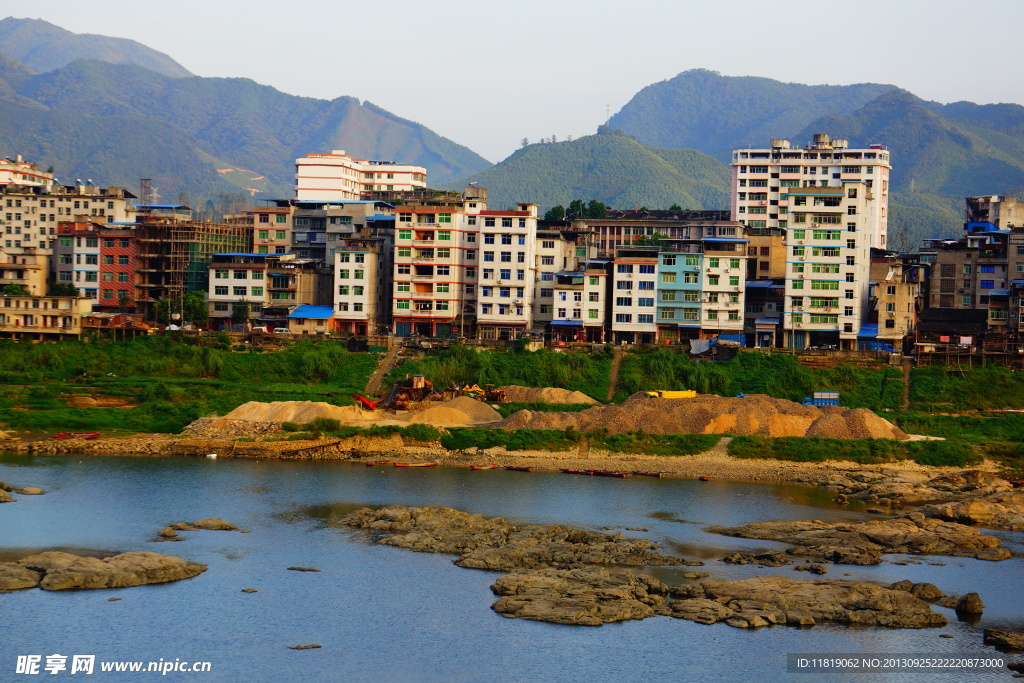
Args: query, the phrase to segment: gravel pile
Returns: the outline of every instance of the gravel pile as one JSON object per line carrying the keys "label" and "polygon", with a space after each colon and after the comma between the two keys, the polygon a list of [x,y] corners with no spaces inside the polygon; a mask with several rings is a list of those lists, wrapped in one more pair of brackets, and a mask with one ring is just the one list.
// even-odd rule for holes
{"label": "gravel pile", "polygon": [[182,431],[184,435],[201,438],[232,438],[267,435],[281,430],[281,422],[258,422],[246,420],[236,420],[214,417],[198,418],[191,423]]}
{"label": "gravel pile", "polygon": [[579,391],[570,391],[562,388],[548,387],[540,388],[515,385],[507,385],[498,388],[506,393],[506,400],[510,402],[539,402],[557,404],[586,404],[599,405],[598,401]]}
{"label": "gravel pile", "polygon": [[739,435],[794,436],[813,436],[848,439],[878,438],[907,439],[907,435],[887,421],[868,410],[837,407],[819,408],[768,397],[749,397],[739,398],[703,395],[688,399],[647,398],[641,391],[618,406],[595,407],[576,413],[546,413],[523,410],[512,415],[497,426],[506,429],[565,429],[570,426],[583,433],[604,427],[614,434],[641,430],[650,433],[729,433]]}
{"label": "gravel pile", "polygon": [[346,422],[359,419],[360,408],[352,406],[337,406],[323,402],[301,401],[290,401],[266,403],[251,401],[236,408],[223,417],[229,420],[243,420],[257,422],[286,422],[305,423],[320,417],[337,419]]}

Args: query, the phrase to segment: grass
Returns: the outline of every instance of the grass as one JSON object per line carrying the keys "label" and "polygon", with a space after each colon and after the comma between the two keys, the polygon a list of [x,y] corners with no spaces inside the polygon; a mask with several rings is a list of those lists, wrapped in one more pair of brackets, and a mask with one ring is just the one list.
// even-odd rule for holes
{"label": "grass", "polygon": [[911,459],[920,464],[938,466],[965,466],[980,461],[980,455],[965,441],[928,441],[908,442],[879,439],[848,440],[813,437],[790,437],[738,436],[729,443],[729,455],[741,458],[770,458],[800,462],[822,462],[832,460],[848,460],[863,464],[875,464],[906,459]]}

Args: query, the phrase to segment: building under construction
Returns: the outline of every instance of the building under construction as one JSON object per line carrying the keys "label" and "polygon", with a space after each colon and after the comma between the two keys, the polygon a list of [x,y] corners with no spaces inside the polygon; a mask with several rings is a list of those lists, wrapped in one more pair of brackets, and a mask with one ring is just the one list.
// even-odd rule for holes
{"label": "building under construction", "polygon": [[251,223],[215,224],[192,220],[190,207],[174,205],[143,204],[138,207],[136,232],[137,248],[137,294],[136,301],[139,311],[151,317],[153,304],[157,301],[179,297],[194,291],[206,292],[208,284],[208,265],[212,254],[251,251],[253,235]]}

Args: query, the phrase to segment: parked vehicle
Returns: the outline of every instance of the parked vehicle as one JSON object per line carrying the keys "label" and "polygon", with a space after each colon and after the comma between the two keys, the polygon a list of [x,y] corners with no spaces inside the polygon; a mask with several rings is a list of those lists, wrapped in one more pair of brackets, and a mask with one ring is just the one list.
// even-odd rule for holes
{"label": "parked vehicle", "polygon": [[276,327],[272,330],[274,334],[291,334],[291,330],[286,327]]}

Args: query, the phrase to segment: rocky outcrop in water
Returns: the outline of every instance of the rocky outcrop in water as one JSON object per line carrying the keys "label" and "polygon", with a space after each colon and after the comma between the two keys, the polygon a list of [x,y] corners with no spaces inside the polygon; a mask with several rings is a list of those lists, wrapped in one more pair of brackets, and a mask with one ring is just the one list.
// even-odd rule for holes
{"label": "rocky outcrop in water", "polygon": [[217,530],[238,531],[238,527],[220,518],[202,518],[193,523],[185,523],[181,522],[172,524],[160,529],[157,533],[158,538],[153,541],[179,541],[184,539],[178,537],[178,531]]}
{"label": "rocky outcrop in water", "polygon": [[829,523],[817,520],[758,522],[735,527],[708,527],[706,531],[729,536],[784,542],[796,546],[787,551],[791,554],[818,560],[844,564],[878,564],[882,553],[961,556],[994,561],[1010,558],[1010,552],[1000,546],[999,539],[981,534],[977,529],[952,522],[926,518],[920,514],[912,513],[905,518],[872,521],[857,523]]}
{"label": "rocky outcrop in water", "polygon": [[866,469],[846,472],[809,472],[797,477],[796,481],[828,488],[846,496],[848,500],[858,500],[892,507],[941,501],[965,500],[1009,491],[1013,488],[1009,481],[996,474],[979,470],[969,470],[936,476],[926,471],[910,470],[874,470]]}
{"label": "rocky outcrop in water", "polygon": [[175,581],[195,576],[206,570],[206,565],[187,561],[177,557],[148,552],[129,552],[102,559],[61,552],[46,552],[26,557],[14,562],[0,563],[0,592],[38,587],[47,590],[117,588]]}
{"label": "rocky outcrop in water", "polygon": [[799,581],[777,576],[769,576],[737,581],[705,581],[696,586],[685,586],[674,589],[671,595],[680,598],[669,604],[670,616],[708,624],[723,621],[732,627],[753,628],[777,624],[808,626],[823,622],[831,622],[852,625],[872,625],[896,628],[921,628],[944,625],[947,618],[932,611],[927,603],[908,592],[861,581],[816,579]]}
{"label": "rocky outcrop in water", "polygon": [[1024,531],[1024,491],[1017,491],[996,493],[967,500],[919,506],[915,511],[928,517],[965,524],[976,525],[997,529],[1004,529],[1014,531]]}
{"label": "rocky outcrop in water", "polygon": [[983,642],[987,645],[991,645],[996,647],[1001,650],[1018,651],[1024,651],[1024,633],[1020,632],[1009,632],[986,628],[983,633]]}
{"label": "rocky outcrop in water", "polygon": [[572,570],[541,569],[527,574],[515,573],[500,577],[491,587],[494,594],[502,596],[491,608],[506,617],[575,625],[599,626],[604,623],[647,618],[664,611],[664,604],[668,589],[663,583],[651,577],[635,575],[627,571],[610,571],[602,567],[586,567]]}
{"label": "rocky outcrop in water", "polygon": [[424,552],[460,554],[455,563],[461,567],[506,571],[543,568],[572,568],[588,565],[648,566],[657,565],[685,565],[700,566],[700,562],[692,562],[659,553],[650,540],[625,538],[619,533],[601,533],[560,525],[514,525],[501,518],[487,518],[447,508],[394,506],[376,510],[362,509],[345,516],[340,523],[374,532],[378,543]]}
{"label": "rocky outcrop in water", "polygon": [[774,551],[763,553],[737,553],[725,557],[721,560],[726,563],[742,565],[749,564],[753,564],[761,566],[776,567],[791,563],[792,559],[782,552]]}

